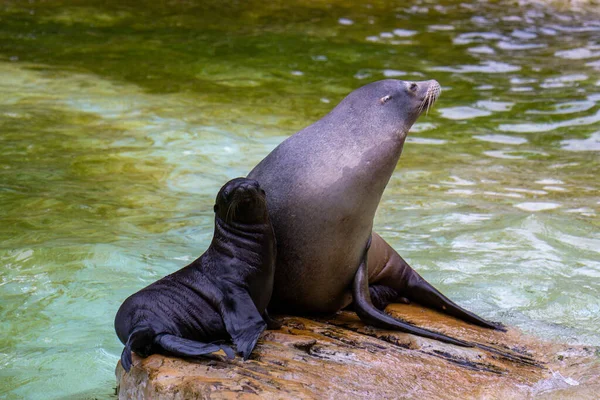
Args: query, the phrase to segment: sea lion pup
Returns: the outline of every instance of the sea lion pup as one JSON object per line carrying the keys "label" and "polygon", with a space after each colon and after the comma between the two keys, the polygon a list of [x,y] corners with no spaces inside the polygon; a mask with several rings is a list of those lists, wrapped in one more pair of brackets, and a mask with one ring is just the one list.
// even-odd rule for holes
{"label": "sea lion pup", "polygon": [[366,85],[352,92],[323,118],[286,139],[268,155],[247,176],[257,180],[269,194],[267,201],[269,212],[277,240],[278,251],[273,298],[269,307],[290,313],[334,313],[351,304],[365,323],[384,328],[398,330],[463,346],[472,344],[417,327],[389,316],[382,311],[388,303],[408,299],[485,328],[502,329],[499,325],[489,322],[462,308],[444,296],[420,276],[378,235],[372,231],[374,216],[384,190],[396,166],[409,130],[420,114],[431,107],[442,91],[437,81],[408,82],[397,80],[383,80]]}
{"label": "sea lion pup", "polygon": [[267,326],[266,308],[271,298],[276,254],[276,244],[268,213],[264,191],[254,179],[236,178],[225,184],[217,194],[215,207],[215,227],[213,239],[208,249],[197,259],[187,266],[159,280],[127,298],[118,310],[115,320],[115,329],[119,338],[125,345],[121,358],[122,367],[128,372],[132,364],[131,350],[143,358],[155,353],[183,357],[197,357],[223,349],[230,359],[235,355],[229,347],[215,342],[231,337],[239,352],[247,359],[250,355],[260,335]]}

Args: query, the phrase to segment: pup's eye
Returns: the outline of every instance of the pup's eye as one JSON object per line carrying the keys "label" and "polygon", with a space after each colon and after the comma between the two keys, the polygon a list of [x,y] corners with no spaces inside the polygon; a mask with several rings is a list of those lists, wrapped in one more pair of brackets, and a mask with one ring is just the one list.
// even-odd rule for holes
{"label": "pup's eye", "polygon": [[227,198],[228,196],[229,198],[229,191],[227,190],[225,190],[223,194],[225,195],[223,196]]}
{"label": "pup's eye", "polygon": [[415,91],[419,88],[418,87],[417,83],[414,83],[414,82],[410,84],[410,90],[414,92]]}
{"label": "pup's eye", "polygon": [[380,103],[383,104],[384,104],[391,99],[392,99],[392,96],[391,95],[387,95],[385,96],[380,99]]}

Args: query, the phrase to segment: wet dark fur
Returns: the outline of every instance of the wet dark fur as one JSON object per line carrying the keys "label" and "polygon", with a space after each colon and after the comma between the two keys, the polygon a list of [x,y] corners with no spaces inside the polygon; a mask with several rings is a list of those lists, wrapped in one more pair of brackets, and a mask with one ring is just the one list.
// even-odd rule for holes
{"label": "wet dark fur", "polygon": [[115,321],[115,327],[118,337],[125,346],[121,358],[122,365],[128,372],[132,363],[131,350],[143,358],[155,353],[185,357],[197,357],[223,349],[231,359],[235,353],[222,341],[231,338],[244,359],[248,358],[261,334],[266,327],[266,307],[271,298],[276,250],[274,235],[266,207],[265,194],[256,181],[237,177],[223,186],[217,195],[215,207],[215,228],[213,240],[206,252],[186,267],[161,279],[127,298],[118,311]]}

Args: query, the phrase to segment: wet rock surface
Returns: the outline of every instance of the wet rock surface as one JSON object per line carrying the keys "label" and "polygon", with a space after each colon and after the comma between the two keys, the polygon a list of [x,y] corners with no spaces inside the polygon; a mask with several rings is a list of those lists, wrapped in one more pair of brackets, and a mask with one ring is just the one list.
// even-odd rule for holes
{"label": "wet rock surface", "polygon": [[594,398],[600,390],[600,350],[594,347],[576,346],[544,342],[513,329],[504,332],[492,331],[472,326],[415,305],[394,305],[388,307],[387,312],[404,320],[474,343],[474,348],[464,348],[406,334],[372,328],[362,324],[353,312],[344,311],[331,318],[312,319],[284,316],[277,317],[283,324],[281,329],[264,333],[250,360],[244,362],[240,357],[230,362],[218,354],[210,359],[185,360],[157,355],[142,359],[134,355],[134,365],[128,374],[118,364],[116,371],[119,399],[180,399],[199,398],[222,399],[315,399],[322,398],[391,399],[405,398],[452,399],[459,398],[514,399],[535,398],[550,399],[573,398]]}

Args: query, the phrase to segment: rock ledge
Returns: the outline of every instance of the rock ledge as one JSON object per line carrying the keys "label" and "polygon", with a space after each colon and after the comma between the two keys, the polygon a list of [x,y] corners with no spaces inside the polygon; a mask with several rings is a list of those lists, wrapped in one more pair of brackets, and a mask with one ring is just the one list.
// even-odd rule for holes
{"label": "rock ledge", "polygon": [[119,399],[376,399],[426,398],[431,399],[458,399],[594,398],[600,390],[600,352],[597,348],[544,343],[511,329],[506,333],[492,331],[472,326],[415,305],[394,305],[387,308],[391,314],[421,326],[476,343],[481,347],[463,348],[405,334],[365,327],[352,312],[341,312],[333,318],[312,320],[298,317],[278,317],[284,324],[280,330],[265,332],[250,360],[245,362],[238,358],[228,362],[224,356],[215,355],[212,359],[184,360],[156,355],[143,359],[134,355],[134,366],[127,374],[118,363],[116,371]]}

